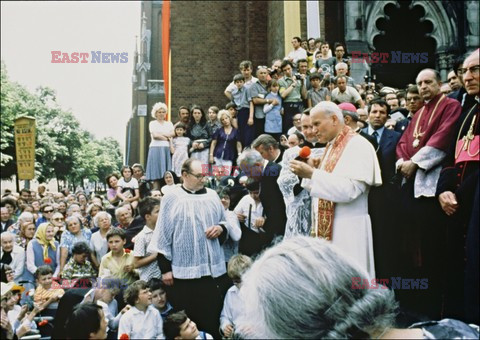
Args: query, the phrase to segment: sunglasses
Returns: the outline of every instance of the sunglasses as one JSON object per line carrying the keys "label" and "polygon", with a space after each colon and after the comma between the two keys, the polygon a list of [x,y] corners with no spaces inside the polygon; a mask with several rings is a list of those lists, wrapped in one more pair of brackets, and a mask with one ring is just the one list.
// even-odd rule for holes
{"label": "sunglasses", "polygon": [[51,209],[53,210],[44,210],[44,213],[51,213],[55,210]]}
{"label": "sunglasses", "polygon": [[63,218],[55,218],[52,220],[57,221],[62,221],[65,219]]}

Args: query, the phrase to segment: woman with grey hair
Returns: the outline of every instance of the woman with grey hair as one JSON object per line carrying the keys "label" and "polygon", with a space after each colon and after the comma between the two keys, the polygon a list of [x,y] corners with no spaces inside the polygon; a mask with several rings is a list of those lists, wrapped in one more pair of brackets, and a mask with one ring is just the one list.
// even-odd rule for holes
{"label": "woman with grey hair", "polygon": [[242,278],[241,298],[244,303],[245,312],[235,331],[241,336],[247,338],[293,338],[308,339],[337,338],[426,338],[447,337],[478,338],[478,331],[459,321],[449,319],[412,325],[409,329],[394,329],[397,305],[393,292],[385,287],[374,283],[367,273],[336,247],[323,239],[298,236],[286,240],[267,250],[254,263],[251,268]]}
{"label": "woman with grey hair", "polygon": [[66,218],[66,223],[67,229],[62,234],[60,244],[60,275],[71,254],[71,252],[74,245],[79,242],[85,242],[89,244],[92,234],[91,231],[83,226],[80,214],[75,214]]}
{"label": "woman with grey hair", "polygon": [[246,149],[238,156],[237,163],[242,171],[249,177],[257,180],[261,177],[263,169],[264,159],[258,151],[254,149]]}
{"label": "woman with grey hair", "polygon": [[93,233],[91,237],[89,245],[92,252],[91,260],[95,267],[98,269],[102,258],[108,251],[108,245],[106,237],[106,233],[113,228],[111,223],[112,217],[110,214],[104,211],[100,211],[95,215],[94,220],[94,224],[100,229]]}
{"label": "woman with grey hair", "polygon": [[148,154],[146,170],[146,180],[154,182],[154,189],[160,189],[159,182],[166,170],[170,170],[172,167],[169,138],[174,137],[174,130],[173,125],[170,121],[166,121],[166,117],[168,108],[165,103],[158,102],[153,107],[151,113],[152,117],[156,119],[149,122],[149,129],[151,137],[151,141]]}

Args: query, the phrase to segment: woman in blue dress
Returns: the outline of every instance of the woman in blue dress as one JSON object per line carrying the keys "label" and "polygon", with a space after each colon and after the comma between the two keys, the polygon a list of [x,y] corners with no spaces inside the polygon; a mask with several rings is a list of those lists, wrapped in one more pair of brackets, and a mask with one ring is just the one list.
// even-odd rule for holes
{"label": "woman in blue dress", "polygon": [[210,150],[209,161],[212,165],[214,163],[218,170],[222,167],[222,172],[224,176],[230,175],[233,163],[237,157],[242,151],[242,145],[239,139],[238,130],[232,126],[232,118],[228,110],[221,110],[218,115],[218,118],[222,125],[213,135]]}

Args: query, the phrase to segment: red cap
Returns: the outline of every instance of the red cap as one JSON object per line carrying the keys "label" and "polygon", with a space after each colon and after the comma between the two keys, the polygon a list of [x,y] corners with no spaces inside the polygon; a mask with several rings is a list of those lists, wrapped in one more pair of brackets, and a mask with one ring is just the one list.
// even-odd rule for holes
{"label": "red cap", "polygon": [[339,104],[338,107],[343,110],[354,112],[357,112],[357,110],[355,106],[352,103],[346,102]]}

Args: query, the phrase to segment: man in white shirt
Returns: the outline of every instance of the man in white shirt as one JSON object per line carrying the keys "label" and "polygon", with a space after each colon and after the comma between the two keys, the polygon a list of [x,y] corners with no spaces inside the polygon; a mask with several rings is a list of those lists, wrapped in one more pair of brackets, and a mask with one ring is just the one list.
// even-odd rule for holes
{"label": "man in white shirt", "polygon": [[288,60],[293,63],[293,65],[296,70],[297,66],[297,61],[301,59],[307,59],[307,52],[301,47],[302,39],[299,37],[293,37],[291,42],[293,47],[293,50],[289,52],[289,54],[283,59]]}
{"label": "man in white shirt", "polygon": [[346,102],[352,103],[357,105],[357,107],[364,108],[364,103],[360,95],[356,89],[350,86],[347,86],[347,77],[344,75],[336,77],[336,81],[337,87],[332,92],[332,101],[338,104]]}

